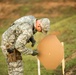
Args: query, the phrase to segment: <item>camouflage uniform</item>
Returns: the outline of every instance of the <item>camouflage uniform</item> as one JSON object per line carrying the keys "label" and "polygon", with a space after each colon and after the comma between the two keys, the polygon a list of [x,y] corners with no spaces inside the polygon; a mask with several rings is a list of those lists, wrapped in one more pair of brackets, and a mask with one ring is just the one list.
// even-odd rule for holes
{"label": "camouflage uniform", "polygon": [[[15,63],[15,61],[11,62],[9,62],[8,55],[9,54],[7,50],[9,49],[13,49],[16,48],[19,53],[28,54],[31,55],[33,52],[34,51],[30,49],[25,47],[26,43],[28,42],[31,37],[33,37],[33,33],[34,34],[36,30],[35,31],[34,26],[36,22],[36,18],[33,16],[26,16],[22,17],[14,22],[3,34],[2,36],[2,40],[1,45],[4,56],[5,55],[8,65],[8,74],[11,75],[23,75],[23,72],[22,59],[21,60],[17,60]],[[21,58],[21,54],[20,55]]]}

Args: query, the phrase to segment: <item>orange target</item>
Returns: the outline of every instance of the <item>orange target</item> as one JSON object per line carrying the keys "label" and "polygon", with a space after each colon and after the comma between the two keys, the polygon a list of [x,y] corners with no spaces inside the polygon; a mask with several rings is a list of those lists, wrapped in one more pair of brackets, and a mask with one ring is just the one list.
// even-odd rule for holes
{"label": "orange target", "polygon": [[49,35],[45,37],[40,41],[40,42],[38,46],[38,49],[39,55],[37,56],[40,61],[45,68],[48,69],[52,69],[50,70],[56,69],[61,62],[64,57],[64,49],[62,45],[58,39],[55,35]]}

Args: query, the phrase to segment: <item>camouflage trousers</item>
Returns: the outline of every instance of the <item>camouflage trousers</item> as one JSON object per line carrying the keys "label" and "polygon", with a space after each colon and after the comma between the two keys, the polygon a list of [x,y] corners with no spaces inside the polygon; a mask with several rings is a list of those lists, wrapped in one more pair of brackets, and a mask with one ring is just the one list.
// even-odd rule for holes
{"label": "camouflage trousers", "polygon": [[22,63],[23,65],[22,60],[17,60],[17,62],[9,62],[8,65],[8,75],[23,75],[23,67]]}
{"label": "camouflage trousers", "polygon": [[[22,60],[17,59],[19,60],[16,61],[10,62],[8,60],[8,55],[7,57],[8,53],[6,49],[7,48],[3,46],[2,49],[2,51],[6,59],[6,60],[8,67],[8,75],[23,75],[23,65]],[[21,55],[18,57],[23,57]],[[3,47],[4,47],[4,48],[3,49]]]}

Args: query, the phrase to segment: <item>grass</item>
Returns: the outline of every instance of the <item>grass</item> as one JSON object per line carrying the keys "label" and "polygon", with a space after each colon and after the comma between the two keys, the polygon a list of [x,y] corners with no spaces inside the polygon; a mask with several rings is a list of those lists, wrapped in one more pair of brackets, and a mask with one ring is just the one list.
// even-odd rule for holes
{"label": "grass", "polygon": [[76,24],[75,18],[76,20],[76,15],[73,16],[68,18],[54,24],[53,25],[51,29],[53,30],[51,31],[56,31],[60,32],[60,35],[58,36],[61,42],[62,40],[65,44],[65,57],[67,57],[74,52],[76,48],[75,43],[76,45],[75,39],[76,41],[76,35],[75,37],[76,31],[75,32],[76,27],[75,23]]}
{"label": "grass", "polygon": [[72,59],[66,63],[66,66],[67,70],[73,67],[74,66],[76,66],[76,62],[75,64],[76,60],[76,58]]}
{"label": "grass", "polygon": [[7,65],[4,57],[0,48],[0,74],[3,75],[7,75]]}

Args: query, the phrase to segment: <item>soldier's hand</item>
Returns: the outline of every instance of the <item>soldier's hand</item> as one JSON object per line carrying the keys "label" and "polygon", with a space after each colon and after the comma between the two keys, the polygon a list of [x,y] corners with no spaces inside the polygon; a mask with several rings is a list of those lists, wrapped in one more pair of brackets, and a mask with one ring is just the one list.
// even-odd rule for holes
{"label": "soldier's hand", "polygon": [[36,43],[35,39],[34,41],[33,41],[31,46],[33,47]]}
{"label": "soldier's hand", "polygon": [[32,56],[34,56],[38,55],[38,52],[36,48],[35,50],[33,50]]}

